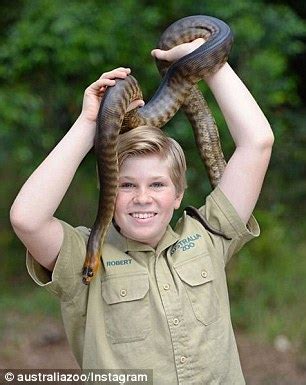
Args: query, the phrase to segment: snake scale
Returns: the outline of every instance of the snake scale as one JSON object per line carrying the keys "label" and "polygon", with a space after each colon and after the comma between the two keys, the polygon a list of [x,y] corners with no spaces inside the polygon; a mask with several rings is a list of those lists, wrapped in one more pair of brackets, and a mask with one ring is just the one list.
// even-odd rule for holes
{"label": "snake scale", "polygon": [[142,99],[141,91],[136,79],[130,75],[125,80],[118,79],[115,86],[108,88],[101,103],[97,118],[97,125],[94,146],[97,159],[100,188],[98,211],[87,245],[86,257],[83,268],[83,283],[88,285],[98,269],[100,262],[102,246],[109,226],[112,221],[118,185],[118,166],[117,151],[118,135],[123,132],[134,128],[140,125],[153,125],[161,128],[170,120],[181,106],[190,121],[193,128],[196,141],[201,157],[207,169],[211,185],[215,187],[220,179],[225,166],[225,162],[221,148],[218,132],[215,122],[204,98],[197,86],[197,82],[218,69],[224,64],[228,57],[233,39],[231,31],[227,24],[217,18],[201,15],[184,17],[170,25],[161,36],[157,48],[166,50],[183,43],[188,42],[200,37],[204,38],[204,43],[192,52],[173,63],[162,61],[157,61],[158,69],[163,77],[159,87],[152,98],[143,107],[135,109],[127,113],[128,106],[134,99]]}

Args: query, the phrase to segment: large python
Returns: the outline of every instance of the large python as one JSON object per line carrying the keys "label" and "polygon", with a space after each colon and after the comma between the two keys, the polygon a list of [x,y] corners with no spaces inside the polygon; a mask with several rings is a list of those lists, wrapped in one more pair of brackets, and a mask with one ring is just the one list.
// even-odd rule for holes
{"label": "large python", "polygon": [[221,177],[225,166],[225,162],[221,148],[217,127],[205,100],[196,83],[222,66],[227,59],[233,40],[230,28],[222,21],[213,17],[198,15],[183,18],[169,26],[162,35],[157,47],[166,50],[183,43],[188,42],[200,37],[204,38],[204,43],[194,51],[171,64],[161,61],[156,63],[163,77],[161,83],[155,94],[146,105],[126,113],[129,105],[133,100],[142,98],[141,91],[135,77],[129,76],[123,80],[117,80],[116,85],[108,88],[101,103],[97,118],[97,126],[94,146],[97,159],[100,188],[99,205],[96,219],[88,240],[86,257],[83,269],[83,283],[89,284],[99,267],[103,243],[109,226],[112,221],[118,185],[118,166],[117,151],[118,135],[126,130],[132,129],[140,125],[150,125],[161,127],[167,123],[182,106],[192,125],[200,155],[207,169],[211,185],[216,186]]}

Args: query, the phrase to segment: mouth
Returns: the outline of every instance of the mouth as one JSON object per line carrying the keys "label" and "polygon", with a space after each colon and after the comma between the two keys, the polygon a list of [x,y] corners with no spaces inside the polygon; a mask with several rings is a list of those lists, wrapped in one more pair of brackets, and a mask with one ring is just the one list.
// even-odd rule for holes
{"label": "mouth", "polygon": [[158,214],[154,212],[131,212],[133,213],[129,213],[129,214],[132,218],[137,219],[143,220],[152,218],[156,216]]}

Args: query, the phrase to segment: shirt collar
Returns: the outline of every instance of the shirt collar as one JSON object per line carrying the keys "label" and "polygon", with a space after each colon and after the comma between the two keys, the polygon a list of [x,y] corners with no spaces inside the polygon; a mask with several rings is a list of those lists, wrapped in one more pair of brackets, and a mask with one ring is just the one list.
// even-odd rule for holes
{"label": "shirt collar", "polygon": [[[122,235],[115,227],[112,222],[108,231],[107,242],[118,248],[124,252],[133,251],[143,252],[144,251],[155,251],[152,247],[146,244],[133,240],[127,238]],[[179,239],[179,235],[172,229],[170,225],[168,225],[164,234],[157,246],[156,251],[157,256],[164,250],[175,243]]]}
{"label": "shirt collar", "polygon": [[178,241],[180,237],[179,236],[171,227],[172,226],[168,225],[166,231],[157,246],[156,251],[156,255],[158,255],[163,251]]}
{"label": "shirt collar", "polygon": [[124,252],[128,251],[127,240],[124,236],[122,236],[118,230],[115,227],[113,223],[111,223],[109,227],[108,232],[106,238],[106,242],[109,243],[120,250],[121,250]]}

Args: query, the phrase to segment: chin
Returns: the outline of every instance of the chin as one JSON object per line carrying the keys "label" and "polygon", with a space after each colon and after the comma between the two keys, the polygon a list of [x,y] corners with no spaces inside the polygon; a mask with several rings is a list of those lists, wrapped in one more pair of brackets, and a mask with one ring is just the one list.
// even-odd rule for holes
{"label": "chin", "polygon": [[[128,238],[144,244],[147,244],[153,247],[155,247],[160,239],[162,238],[155,235],[144,234],[134,233],[135,234],[129,233],[126,234],[122,234]],[[154,240],[159,239],[156,241]]]}
{"label": "chin", "polygon": [[147,244],[151,245],[153,243],[152,241],[153,237],[143,236],[142,236],[138,234],[136,235],[135,235],[131,237],[128,237],[135,240],[141,243]]}

